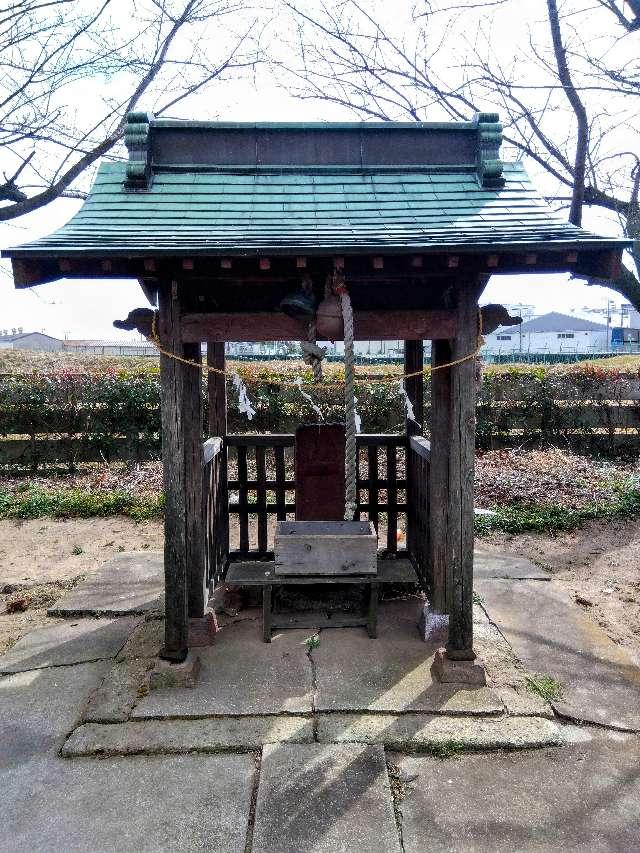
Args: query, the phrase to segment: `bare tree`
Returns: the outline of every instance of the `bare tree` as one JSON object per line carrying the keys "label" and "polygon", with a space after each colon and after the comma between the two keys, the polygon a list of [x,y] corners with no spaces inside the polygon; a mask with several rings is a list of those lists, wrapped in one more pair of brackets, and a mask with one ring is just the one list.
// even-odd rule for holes
{"label": "bare tree", "polygon": [[543,4],[524,4],[516,0],[439,0],[431,0],[400,19],[403,4],[395,4],[391,16],[372,0],[343,0],[337,3],[284,0],[293,17],[295,29],[294,61],[283,61],[291,89],[298,97],[319,99],[346,107],[361,117],[388,120],[469,119],[474,112],[495,108],[504,120],[506,143],[520,156],[529,158],[546,180],[550,200],[567,209],[570,222],[581,224],[585,205],[613,212],[620,222],[623,233],[636,241],[633,256],[637,274],[625,267],[615,287],[640,308],[640,207],[640,155],[638,113],[640,102],[640,0],[548,1]]}
{"label": "bare tree", "polygon": [[[245,4],[234,0],[11,0],[0,13],[0,151],[5,172],[0,187],[0,220],[9,220],[39,208],[62,195],[82,194],[75,182],[100,158],[114,151],[122,136],[127,111],[144,106],[157,115],[164,115],[214,82],[225,80],[256,62]],[[239,30],[231,29],[235,22],[242,23]]]}

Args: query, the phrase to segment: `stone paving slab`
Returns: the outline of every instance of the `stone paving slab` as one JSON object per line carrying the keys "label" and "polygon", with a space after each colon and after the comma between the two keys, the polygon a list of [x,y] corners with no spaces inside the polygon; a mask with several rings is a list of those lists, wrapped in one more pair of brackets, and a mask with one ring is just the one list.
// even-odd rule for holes
{"label": "stone paving slab", "polygon": [[102,565],[99,569],[48,609],[49,616],[73,617],[90,616],[115,616],[140,614],[151,611],[164,610],[164,564],[162,552],[140,552],[120,553]]}
{"label": "stone paving slab", "polygon": [[164,642],[164,628],[165,624],[163,619],[145,620],[139,623],[117,656],[117,661],[128,661],[146,658],[147,659],[157,657]]}
{"label": "stone paving slab", "polygon": [[103,659],[115,658],[140,620],[132,617],[118,620],[108,619],[83,619],[76,621],[66,621],[38,628],[30,632],[0,658],[0,673],[14,673],[28,670],[86,662]]}
{"label": "stone paving slab", "polygon": [[252,853],[353,853],[400,853],[400,844],[395,822],[390,788],[383,749],[375,746],[310,744],[306,745],[275,745],[264,747],[258,793]]}
{"label": "stone paving slab", "polygon": [[524,579],[550,581],[552,576],[528,559],[495,551],[488,548],[476,547],[474,554],[474,578],[487,578],[520,580]]}
{"label": "stone paving slab", "polygon": [[69,757],[93,755],[124,755],[160,753],[165,754],[195,752],[208,753],[235,748],[240,750],[258,749],[265,744],[282,742],[297,743],[314,743],[313,721],[310,717],[294,716],[277,716],[255,717],[235,718],[228,717],[191,720],[150,720],[124,723],[120,725],[88,723],[74,730],[62,748],[62,754]]}
{"label": "stone paving slab", "polygon": [[320,646],[312,652],[316,675],[316,689],[315,708],[320,711],[353,711],[372,710],[389,712],[422,711],[429,713],[502,714],[504,706],[497,693],[489,687],[467,688],[433,682],[430,670],[437,645],[423,642],[417,628],[417,615],[419,603],[415,600],[387,602],[380,609],[378,639],[371,640],[364,629],[324,630],[320,633]]}
{"label": "stone paving slab", "polygon": [[81,709],[90,693],[102,680],[108,668],[108,662],[97,662],[68,667],[29,671],[0,677],[0,791],[0,804],[8,788],[9,780],[4,774],[12,769],[21,770],[32,761],[56,755],[67,735],[77,721]]}
{"label": "stone paving slab", "polygon": [[102,683],[90,697],[82,714],[82,722],[103,723],[115,723],[127,721],[132,709],[141,696],[148,691],[148,684],[149,672],[154,663],[150,660],[144,659],[138,660],[128,660],[116,662],[110,669]]}
{"label": "stone paving slab", "polygon": [[448,760],[388,753],[388,760],[399,767],[401,779],[408,779],[400,805],[405,853],[542,853],[629,853],[640,849],[640,744],[637,738],[597,739],[559,749],[487,755],[465,755]]}
{"label": "stone paving slab", "polygon": [[140,756],[132,758],[82,759],[71,761],[57,755],[89,694],[102,680],[109,664],[101,662],[24,672],[0,678],[0,820],[2,831],[0,848],[11,853],[102,853],[107,851],[138,852],[214,850],[218,853],[244,853],[255,766],[254,755]]}
{"label": "stone paving slab", "polygon": [[305,641],[314,631],[289,630],[275,635],[271,644],[263,643],[260,621],[245,621],[225,626],[216,636],[214,646],[197,649],[202,663],[197,685],[190,689],[167,688],[155,690],[141,700],[133,710],[132,719],[142,719],[158,717],[193,717],[213,715],[259,715],[286,712],[311,712],[313,695],[312,670]]}
{"label": "stone paving slab", "polygon": [[548,674],[558,681],[563,689],[563,699],[551,701],[555,712],[575,720],[584,721],[640,732],[640,670],[626,652],[612,641],[571,599],[566,592],[553,584],[541,584],[535,581],[479,580],[474,586],[484,599],[490,617],[504,633],[518,657],[531,674]]}
{"label": "stone paving slab", "polygon": [[547,719],[527,717],[504,717],[500,719],[482,719],[467,717],[448,717],[419,714],[328,714],[318,716],[318,738],[320,742],[333,743],[376,743],[399,749],[410,750],[441,747],[453,743],[467,750],[494,749],[521,749],[560,745],[562,741],[561,731],[557,724]]}
{"label": "stone paving slab", "polygon": [[55,757],[40,765],[38,775],[25,775],[0,798],[0,820],[4,840],[10,839],[10,853],[50,853],[57,850],[66,853],[91,853],[111,851],[146,853],[213,850],[217,853],[244,853],[255,765],[253,755],[219,755],[139,756],[130,758],[80,759],[73,761]]}

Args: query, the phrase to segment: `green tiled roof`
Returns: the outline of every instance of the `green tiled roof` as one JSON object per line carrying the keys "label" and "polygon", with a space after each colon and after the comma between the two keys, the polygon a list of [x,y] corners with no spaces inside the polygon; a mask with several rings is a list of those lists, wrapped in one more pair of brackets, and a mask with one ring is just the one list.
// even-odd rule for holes
{"label": "green tiled roof", "polygon": [[[529,249],[580,249],[581,253],[612,249],[620,251],[624,241],[600,238],[565,222],[538,196],[520,164],[504,165],[499,156],[502,126],[494,113],[477,113],[472,121],[435,123],[249,124],[159,120],[145,113],[129,113],[125,136],[129,159],[127,163],[102,163],[86,203],[70,222],[51,235],[4,253],[12,257],[46,265],[61,259],[119,258],[302,254],[307,255],[426,252],[516,252]],[[54,272],[42,269],[19,277],[24,282],[38,281]]]}
{"label": "green tiled roof", "polygon": [[551,210],[534,189],[521,164],[506,164],[503,169],[504,187],[481,187],[474,166],[298,167],[166,167],[154,169],[148,191],[126,191],[126,163],[102,163],[87,201],[69,223],[50,235],[8,252],[13,257],[133,256],[166,255],[232,255],[388,251],[473,251],[555,247],[604,248],[621,246],[621,241],[600,238],[572,225]]}

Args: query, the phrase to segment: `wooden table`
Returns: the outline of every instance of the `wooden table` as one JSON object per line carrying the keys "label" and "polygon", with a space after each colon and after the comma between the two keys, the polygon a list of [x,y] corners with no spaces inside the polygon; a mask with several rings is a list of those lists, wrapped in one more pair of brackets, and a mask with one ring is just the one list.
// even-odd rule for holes
{"label": "wooden table", "polygon": [[[236,562],[230,563],[226,577],[226,583],[238,586],[258,586],[263,588],[263,629],[265,642],[271,642],[273,629],[316,627],[345,627],[362,626],[367,628],[369,637],[373,638],[377,637],[377,623],[379,588],[380,584],[399,583],[419,583],[415,569],[408,558],[389,559],[379,558],[377,575],[342,575],[338,576],[316,575],[284,575],[275,573],[275,562],[258,561]],[[315,616],[294,622],[278,620],[273,607],[273,588],[277,586],[292,585],[310,585],[314,584],[363,584],[369,587],[368,602],[365,613],[358,615],[343,614],[333,617]]]}

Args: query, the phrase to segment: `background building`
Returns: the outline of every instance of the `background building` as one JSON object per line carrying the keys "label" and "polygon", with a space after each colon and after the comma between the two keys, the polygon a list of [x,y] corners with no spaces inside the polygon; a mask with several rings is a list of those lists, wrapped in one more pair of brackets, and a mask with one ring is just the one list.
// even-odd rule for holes
{"label": "background building", "polygon": [[20,328],[11,330],[0,330],[0,348],[11,349],[17,349],[39,351],[55,351],[63,349],[63,341],[40,332],[25,332]]}
{"label": "background building", "polygon": [[610,338],[608,325],[557,312],[551,312],[512,327],[500,328],[493,333],[485,336],[486,352],[490,354],[518,352],[551,353],[592,353],[606,352],[610,347]]}

